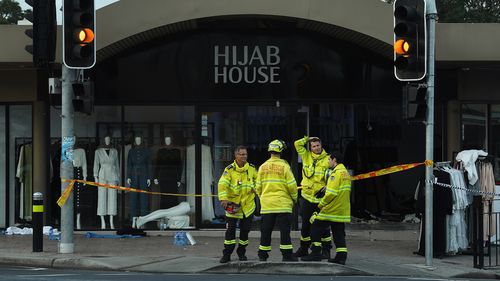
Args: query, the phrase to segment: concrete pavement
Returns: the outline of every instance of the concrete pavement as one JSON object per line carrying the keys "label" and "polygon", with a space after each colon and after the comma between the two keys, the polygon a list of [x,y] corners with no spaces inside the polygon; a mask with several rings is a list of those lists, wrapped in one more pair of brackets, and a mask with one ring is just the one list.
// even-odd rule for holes
{"label": "concrete pavement", "polygon": [[[41,267],[70,268],[167,273],[235,273],[286,274],[311,275],[367,275],[400,276],[438,278],[500,278],[499,270],[484,270],[474,269],[472,265],[473,257],[466,255],[449,256],[442,259],[434,259],[433,268],[426,267],[424,257],[412,254],[417,248],[417,225],[399,223],[385,224],[381,230],[380,225],[366,225],[350,224],[347,229],[349,256],[345,266],[321,262],[309,262],[289,263],[281,262],[281,255],[279,251],[279,232],[273,232],[272,251],[267,262],[258,262],[257,251],[259,240],[259,232],[252,230],[247,254],[249,261],[239,262],[234,252],[231,263],[223,264],[218,263],[221,254],[224,230],[198,230],[190,232],[198,242],[195,246],[173,246],[173,236],[176,231],[148,231],[148,237],[131,239],[89,238],[84,237],[85,232],[75,232],[75,252],[71,254],[58,254],[58,241],[44,240],[44,252],[32,253],[32,236],[0,236],[0,263]],[[292,232],[294,245],[299,245],[300,232]],[[111,234],[114,232],[97,232]]]}

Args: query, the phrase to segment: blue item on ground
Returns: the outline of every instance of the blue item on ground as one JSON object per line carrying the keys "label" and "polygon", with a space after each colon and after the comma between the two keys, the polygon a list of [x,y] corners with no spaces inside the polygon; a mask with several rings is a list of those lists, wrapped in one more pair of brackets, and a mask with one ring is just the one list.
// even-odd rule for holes
{"label": "blue item on ground", "polygon": [[85,235],[86,238],[140,238],[144,236],[134,235],[124,235],[106,234],[98,234],[90,232],[87,232]]}
{"label": "blue item on ground", "polygon": [[61,237],[60,238],[61,234],[60,232],[56,234],[54,234],[54,232],[52,228],[49,231],[48,239],[51,240],[55,240],[59,241]]}
{"label": "blue item on ground", "polygon": [[177,246],[185,246],[189,244],[189,241],[186,235],[186,232],[182,231],[178,231],[180,232],[176,232],[174,236],[174,240],[173,244]]}

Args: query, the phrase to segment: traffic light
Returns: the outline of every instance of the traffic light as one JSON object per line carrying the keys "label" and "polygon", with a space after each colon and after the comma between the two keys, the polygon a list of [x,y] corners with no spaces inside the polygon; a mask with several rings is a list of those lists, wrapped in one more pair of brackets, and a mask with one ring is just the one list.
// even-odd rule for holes
{"label": "traffic light", "polygon": [[47,67],[49,63],[55,60],[57,29],[57,25],[55,11],[55,0],[26,0],[25,2],[32,7],[32,11],[26,15],[27,20],[33,23],[33,26],[25,31],[25,34],[32,39],[32,44],[26,45],[25,50],[33,55],[33,62],[36,67]]}
{"label": "traffic light", "polygon": [[91,115],[93,111],[94,101],[94,83],[88,79],[87,81],[72,83],[73,95],[73,100],[72,100],[74,111],[84,113],[88,115]]}
{"label": "traffic light", "polygon": [[422,79],[426,76],[427,62],[427,49],[426,18],[425,0],[396,0],[394,3],[394,67],[395,77],[401,81],[417,81]]}
{"label": "traffic light", "polygon": [[68,68],[81,69],[87,69],[93,67],[96,61],[95,27],[95,7],[94,0],[64,0],[63,5],[63,62]]}
{"label": "traffic light", "polygon": [[427,102],[426,100],[427,90],[426,86],[409,84],[404,87],[403,104],[403,119],[404,119],[410,122],[421,122],[426,121],[427,113]]}

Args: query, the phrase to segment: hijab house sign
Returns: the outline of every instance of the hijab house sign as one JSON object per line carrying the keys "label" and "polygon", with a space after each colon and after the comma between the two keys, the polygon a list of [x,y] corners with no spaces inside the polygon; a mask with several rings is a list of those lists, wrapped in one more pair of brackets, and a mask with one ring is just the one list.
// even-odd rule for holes
{"label": "hijab house sign", "polygon": [[261,84],[270,83],[280,83],[279,71],[280,65],[279,47],[270,45],[265,47],[257,46],[248,46],[226,45],[224,46],[214,45],[214,80],[215,84],[232,84],[243,83],[252,84],[257,83]]}

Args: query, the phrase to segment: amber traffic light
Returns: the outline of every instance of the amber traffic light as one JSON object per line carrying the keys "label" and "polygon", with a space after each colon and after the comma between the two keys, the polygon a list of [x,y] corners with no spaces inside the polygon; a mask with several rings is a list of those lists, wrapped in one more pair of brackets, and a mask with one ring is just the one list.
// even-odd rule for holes
{"label": "amber traffic light", "polygon": [[95,64],[96,58],[95,27],[95,7],[94,0],[64,0],[63,8],[64,12],[63,35],[64,46],[63,51],[63,57],[64,63],[68,68],[84,69],[91,68]]}
{"label": "amber traffic light", "polygon": [[394,3],[394,68],[395,76],[398,80],[405,81],[417,81],[423,79],[426,74],[427,55],[426,48],[426,31],[425,0],[396,0]]}

